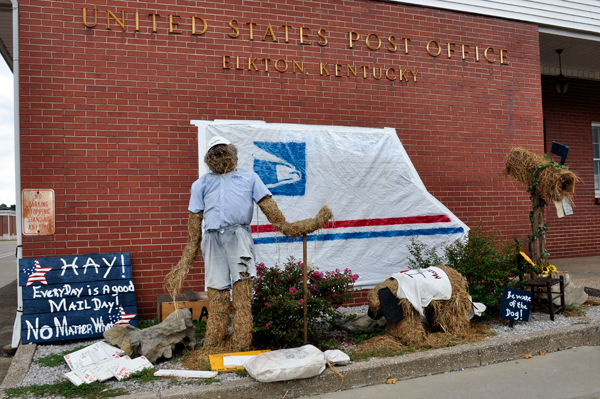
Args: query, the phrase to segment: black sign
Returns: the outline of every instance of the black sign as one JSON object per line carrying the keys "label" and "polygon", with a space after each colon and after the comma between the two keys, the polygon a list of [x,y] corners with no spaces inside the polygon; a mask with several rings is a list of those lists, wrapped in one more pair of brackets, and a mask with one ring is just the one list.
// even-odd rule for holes
{"label": "black sign", "polygon": [[502,302],[501,306],[500,317],[514,321],[528,321],[529,317],[532,300],[532,291],[518,289],[505,287],[504,289]]}
{"label": "black sign", "polygon": [[23,312],[21,319],[21,329],[22,343],[56,341],[99,337],[103,336],[104,331],[116,325],[138,325],[134,286],[132,278],[131,258],[129,253],[112,253],[75,256],[19,259],[19,284],[22,288]]}

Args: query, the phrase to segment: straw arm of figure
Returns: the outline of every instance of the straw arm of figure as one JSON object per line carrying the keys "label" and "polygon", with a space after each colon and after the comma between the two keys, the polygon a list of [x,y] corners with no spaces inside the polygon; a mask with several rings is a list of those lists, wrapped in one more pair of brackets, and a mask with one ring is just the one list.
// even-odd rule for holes
{"label": "straw arm of figure", "polygon": [[290,223],[286,221],[285,217],[279,208],[275,200],[273,200],[270,196],[266,196],[258,202],[260,208],[274,228],[275,228],[283,234],[287,236],[300,236],[311,233],[321,228],[333,217],[333,213],[327,205],[323,206],[315,217]]}
{"label": "straw arm of figure", "polygon": [[165,278],[164,283],[165,288],[171,296],[176,297],[180,292],[183,285],[183,281],[191,268],[198,253],[199,252],[202,238],[202,228],[203,210],[197,213],[189,212],[188,219],[188,234],[187,243],[185,247],[181,258],[177,265],[169,272]]}

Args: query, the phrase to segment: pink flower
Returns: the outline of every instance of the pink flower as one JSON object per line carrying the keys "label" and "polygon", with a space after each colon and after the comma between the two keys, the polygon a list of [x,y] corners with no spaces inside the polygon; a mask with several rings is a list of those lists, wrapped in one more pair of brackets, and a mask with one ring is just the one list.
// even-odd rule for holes
{"label": "pink flower", "polygon": [[299,299],[300,303],[304,303],[304,299],[300,299],[300,301]]}
{"label": "pink flower", "polygon": [[270,306],[268,302],[265,302],[264,305],[268,307],[269,306]]}
{"label": "pink flower", "polygon": [[266,327],[267,329],[271,328],[271,325],[268,323],[266,323]]}
{"label": "pink flower", "polygon": [[292,294],[294,294],[299,291],[294,287],[291,287],[289,290],[289,292]]}
{"label": "pink flower", "polygon": [[316,289],[316,285],[314,284],[313,283],[310,287],[310,289],[315,290]]}

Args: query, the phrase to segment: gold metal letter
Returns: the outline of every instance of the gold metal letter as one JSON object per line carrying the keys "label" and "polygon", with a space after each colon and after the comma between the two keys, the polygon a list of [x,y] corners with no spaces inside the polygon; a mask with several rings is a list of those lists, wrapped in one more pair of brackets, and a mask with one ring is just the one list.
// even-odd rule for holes
{"label": "gold metal letter", "polygon": [[238,56],[236,56],[236,65],[235,69],[238,70],[242,70],[245,68],[241,67],[240,66],[240,57]]}
{"label": "gold metal letter", "polygon": [[478,46],[475,47],[476,53],[476,61],[478,62],[480,61],[479,52]]}
{"label": "gold metal letter", "polygon": [[293,59],[293,64],[294,74],[296,71],[296,66],[300,72],[303,73],[304,73],[304,67],[303,60],[302,60],[300,65],[294,60]]}
{"label": "gold metal letter", "polygon": [[[360,34],[354,31],[349,31],[348,35],[349,39],[349,48],[353,48],[353,44],[354,42],[359,40],[360,38]],[[354,38],[352,37],[355,36]]]}
{"label": "gold metal letter", "polygon": [[504,58],[506,54],[504,53],[508,51],[505,49],[501,49],[500,52],[500,63],[504,65],[508,65],[511,63]]}
{"label": "gold metal letter", "polygon": [[139,12],[136,11],[135,14],[135,32],[139,32],[140,31],[139,26]]}
{"label": "gold metal letter", "polygon": [[[281,73],[286,72],[288,68],[288,64],[286,60],[282,59],[277,59],[279,60],[276,60],[274,65],[276,70]],[[278,65],[281,60],[284,63],[285,69],[281,70]]]}
{"label": "gold metal letter", "polygon": [[258,24],[252,22],[248,22],[246,23],[249,27],[249,33],[250,35],[249,40],[254,40],[253,35],[253,26]]}
{"label": "gold metal letter", "polygon": [[82,8],[83,12],[83,22],[86,27],[91,28],[95,27],[97,24],[97,9],[94,9],[94,23],[93,25],[89,25],[87,22],[87,17],[86,8]]}
{"label": "gold metal letter", "polygon": [[391,52],[396,52],[398,47],[394,41],[395,40],[395,36],[391,35],[388,38],[388,42],[394,47],[388,47],[387,50]]}
{"label": "gold metal letter", "polygon": [[409,53],[408,48],[408,41],[412,40],[409,38],[400,38],[404,40],[405,54],[408,54]]}
{"label": "gold metal letter", "polygon": [[[207,24],[206,20],[201,17],[196,16],[192,16],[192,35],[200,35],[204,34],[207,30]],[[196,32],[196,19],[199,19],[203,24],[203,28],[201,32]]]}
{"label": "gold metal letter", "polygon": [[463,61],[466,57],[466,53],[467,54],[470,52],[464,48],[469,47],[471,46],[463,44],[461,45],[462,55],[462,56]]}
{"label": "gold metal letter", "polygon": [[322,46],[326,46],[328,43],[328,38],[323,34],[328,32],[323,28],[320,28],[318,31],[318,36],[324,41],[317,41],[318,45]]}
{"label": "gold metal letter", "polygon": [[308,33],[304,33],[304,29],[309,30],[311,29],[307,27],[300,27],[300,44],[307,45],[313,44],[312,43],[312,41],[304,41],[304,37],[308,37],[309,34]]}
{"label": "gold metal letter", "polygon": [[122,17],[122,21],[121,21],[109,10],[107,10],[107,29],[111,30],[110,25],[110,19],[111,17],[120,25],[123,30],[126,30],[124,24],[125,19],[124,16],[124,11],[121,11]]}
{"label": "gold metal letter", "polygon": [[391,81],[398,79],[394,76],[393,79],[391,78],[389,74],[390,70],[395,72],[395,69],[393,68],[389,68],[385,70],[387,71],[386,72],[385,74],[387,79]]}
{"label": "gold metal letter", "polygon": [[351,72],[355,77],[357,76],[356,71],[356,66],[350,66],[348,63],[347,66],[347,76],[349,76]]}
{"label": "gold metal letter", "polygon": [[378,78],[376,75],[376,70],[378,69],[377,67],[373,67],[373,78],[379,80],[381,79],[383,75],[383,71],[382,68],[379,68],[380,73]]}
{"label": "gold metal letter", "polygon": [[419,71],[417,70],[411,70],[412,76],[413,74],[414,82],[418,81],[417,80],[417,75]]}
{"label": "gold metal letter", "polygon": [[265,71],[268,72],[269,70],[269,68],[268,61],[271,59],[267,58],[262,59],[264,60],[265,64]]}
{"label": "gold metal letter", "polygon": [[496,61],[495,58],[491,59],[488,56],[488,51],[494,52],[494,49],[491,47],[489,47],[485,49],[484,53],[484,57],[488,62],[493,63]]}
{"label": "gold metal letter", "polygon": [[229,22],[229,27],[233,29],[234,33],[232,35],[231,31],[228,35],[232,38],[236,38],[238,37],[240,33],[239,29],[235,26],[233,25],[234,23],[236,24],[239,22],[235,19],[231,19]]}
{"label": "gold metal letter", "polygon": [[342,76],[340,72],[341,64],[336,64],[338,63],[334,64],[335,70],[335,75],[336,77],[340,77]]}
{"label": "gold metal letter", "polygon": [[[429,55],[436,57],[440,55],[441,53],[441,48],[438,42],[434,40],[432,40],[427,43],[426,49]],[[431,52],[430,47],[430,46],[433,42],[437,47],[438,51],[435,54]]]}
{"label": "gold metal letter", "polygon": [[408,81],[408,77],[406,76],[406,72],[409,70],[402,69],[401,68],[399,72],[400,74],[400,79],[403,81]]}
{"label": "gold metal letter", "polygon": [[455,43],[449,42],[447,43],[448,57],[449,58],[451,58],[451,53],[455,51],[453,47],[452,49],[451,46],[455,46]]}
{"label": "gold metal letter", "polygon": [[254,67],[254,70],[258,71],[258,69],[255,64],[254,62],[257,60],[257,57],[249,57],[248,60],[248,70],[253,70],[250,68]]}
{"label": "gold metal letter", "polygon": [[270,24],[271,23],[269,23],[264,35],[262,39],[262,41],[266,41],[266,37],[269,36],[272,38],[272,42],[276,42],[278,41],[276,37]]}
{"label": "gold metal letter", "polygon": [[[382,43],[380,38],[377,34],[371,33],[369,33],[366,38],[365,41],[366,44],[368,48],[375,51],[379,49],[380,48]],[[375,36],[377,38],[378,42],[378,46],[375,48],[373,48],[370,44],[369,39],[371,36]]]}
{"label": "gold metal letter", "polygon": [[223,55],[222,57],[223,61],[223,69],[231,69],[228,65],[229,61],[230,63],[229,57],[231,56],[227,55]]}
{"label": "gold metal letter", "polygon": [[154,13],[149,13],[148,16],[152,16],[153,27],[153,31],[151,32],[155,33],[157,32],[157,28],[156,19],[157,16],[160,17],[160,14]]}
{"label": "gold metal letter", "polygon": [[327,67],[327,63],[320,62],[320,75],[323,75],[324,71],[328,77],[329,75],[329,73],[326,68]]}
{"label": "gold metal letter", "polygon": [[366,72],[369,67],[369,66],[362,65],[359,67],[363,69],[363,79],[366,79],[367,78],[367,74]]}
{"label": "gold metal letter", "polygon": [[169,15],[169,33],[180,34],[183,32],[180,30],[178,31],[174,30],[174,27],[178,27],[179,23],[180,22],[174,22],[172,17],[179,18],[181,17],[178,15]]}
{"label": "gold metal letter", "polygon": [[284,28],[285,36],[285,43],[288,43],[289,41],[289,33],[288,29],[291,28],[292,28],[292,26],[286,25],[282,25],[280,26]]}

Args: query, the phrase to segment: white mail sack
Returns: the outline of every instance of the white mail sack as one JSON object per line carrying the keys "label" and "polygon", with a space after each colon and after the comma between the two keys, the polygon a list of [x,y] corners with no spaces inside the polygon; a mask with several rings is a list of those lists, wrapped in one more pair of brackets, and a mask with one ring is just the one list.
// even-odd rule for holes
{"label": "white mail sack", "polygon": [[245,365],[245,368],[251,377],[261,382],[271,382],[310,378],[321,374],[326,367],[326,362],[324,353],[312,345],[306,345],[298,348],[282,349],[263,353],[256,356]]}

